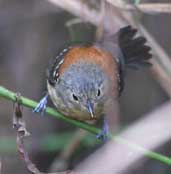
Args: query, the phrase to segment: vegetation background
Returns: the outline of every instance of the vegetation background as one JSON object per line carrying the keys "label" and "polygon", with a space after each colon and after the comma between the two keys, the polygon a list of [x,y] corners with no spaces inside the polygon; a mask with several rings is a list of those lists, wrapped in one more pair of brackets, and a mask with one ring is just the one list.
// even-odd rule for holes
{"label": "vegetation background", "polygon": [[[2,0],[0,3],[0,85],[4,86],[9,89],[16,92],[18,91],[23,95],[37,101],[42,97],[46,89],[46,70],[51,59],[55,57],[58,49],[61,45],[75,37],[80,40],[90,39],[94,38],[95,31],[95,27],[90,24],[79,23],[70,27],[65,26],[67,22],[74,18],[71,14],[55,6],[51,1],[39,0]],[[30,109],[24,107],[24,115],[28,128],[33,136],[26,141],[30,156],[33,161],[41,171],[47,171],[60,151],[66,143],[70,140],[71,132],[74,132],[75,127],[69,125],[54,118],[46,116],[42,117],[38,114],[33,114]],[[159,107],[164,103],[169,100],[169,97],[148,69],[141,71],[129,71],[126,80],[126,85],[123,93],[120,99],[121,117],[121,126],[124,128],[133,123],[147,113]],[[2,165],[2,174],[23,173],[27,173],[25,165],[20,159],[17,152],[15,142],[15,133],[12,127],[12,112],[13,104],[6,100],[0,99],[0,154]],[[170,47],[171,43],[171,13],[144,14],[141,14],[140,22],[145,25],[148,30],[167,53],[171,56],[171,51]],[[127,171],[127,173],[149,174],[152,173],[158,174],[171,173],[170,167],[157,161],[146,158],[144,158],[138,162],[135,168]],[[69,166],[72,168],[94,151],[100,145],[94,144],[91,136],[91,141],[81,144],[69,160]],[[171,145],[169,139],[168,143],[162,144],[154,150],[171,157]],[[142,0],[141,3],[157,2],[166,3],[171,1],[157,0]],[[99,1],[88,1],[93,7],[98,6]],[[146,138],[147,134],[141,138]],[[49,105],[54,106],[50,102]]]}

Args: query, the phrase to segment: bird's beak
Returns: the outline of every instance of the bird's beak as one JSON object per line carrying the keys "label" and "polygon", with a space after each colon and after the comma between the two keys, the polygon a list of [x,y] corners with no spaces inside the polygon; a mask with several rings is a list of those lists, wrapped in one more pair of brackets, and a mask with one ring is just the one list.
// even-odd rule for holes
{"label": "bird's beak", "polygon": [[94,107],[93,109],[93,104],[89,99],[87,102],[87,109],[90,114],[91,118],[94,118],[94,113],[93,111]]}

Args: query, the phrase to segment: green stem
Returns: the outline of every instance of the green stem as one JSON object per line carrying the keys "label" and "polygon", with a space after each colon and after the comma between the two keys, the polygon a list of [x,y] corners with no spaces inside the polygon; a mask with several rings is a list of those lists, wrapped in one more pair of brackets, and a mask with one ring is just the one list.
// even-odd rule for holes
{"label": "green stem", "polygon": [[[165,164],[171,165],[171,160],[170,158],[152,151],[150,151],[134,143],[130,142],[119,136],[112,136],[110,133],[109,138],[110,138],[114,139],[117,143],[125,145],[129,147],[134,150],[135,150],[152,159],[158,160],[159,161]],[[46,112],[48,114],[73,125],[77,127],[81,128],[90,132],[94,134],[98,134],[101,130],[98,128],[96,128],[91,125],[75,120],[68,118],[64,116],[58,112],[56,110],[49,107],[47,107]],[[14,102],[16,101],[16,93],[12,92],[1,86],[0,87],[0,97],[1,97],[5,98]],[[21,104],[27,107],[34,109],[38,103],[25,97],[22,97],[21,95],[20,102]]]}
{"label": "green stem", "polygon": [[144,148],[139,145],[126,140],[125,139],[120,137],[121,136],[115,136],[115,141],[118,143],[125,145],[130,148],[135,150],[147,157],[152,158],[150,159],[154,159],[168,165],[171,165],[171,158],[168,157],[161,154],[157,153],[153,151],[148,150]]}
{"label": "green stem", "polygon": [[[49,115],[57,118],[64,121],[65,122],[69,123],[75,126],[86,130],[92,133],[97,134],[100,132],[100,129],[94,127],[88,124],[75,120],[69,118],[64,116],[60,113],[56,111],[56,110],[49,107],[46,108],[46,113]],[[1,97],[5,98],[14,102],[16,101],[16,93],[13,92],[8,90],[5,88],[1,86],[0,87],[0,97]],[[20,103],[24,106],[34,109],[36,107],[38,103],[25,97],[21,96],[20,101]]]}

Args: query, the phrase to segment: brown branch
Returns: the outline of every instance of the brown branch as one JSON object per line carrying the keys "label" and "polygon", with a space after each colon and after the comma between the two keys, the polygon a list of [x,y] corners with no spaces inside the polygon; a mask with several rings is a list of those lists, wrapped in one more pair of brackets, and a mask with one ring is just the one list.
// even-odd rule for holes
{"label": "brown branch", "polygon": [[[13,116],[13,126],[16,130],[17,131],[17,135],[16,139],[17,147],[19,154],[21,158],[24,162],[26,165],[28,171],[32,174],[46,174],[44,173],[40,172],[38,168],[35,165],[30,159],[27,150],[25,148],[24,143],[24,139],[30,135],[26,128],[26,124],[23,117],[22,109],[20,103],[20,98],[21,96],[18,92],[16,95],[16,102],[14,103]],[[71,171],[66,171],[62,172],[48,173],[47,174],[76,174],[75,172]]]}
{"label": "brown branch", "polygon": [[137,6],[129,4],[121,3],[119,1],[113,0],[106,0],[107,2],[116,7],[122,10],[134,11],[138,9],[144,13],[154,14],[157,13],[171,13],[171,3],[147,3],[136,5]]}
{"label": "brown branch", "polygon": [[131,5],[128,5],[126,8],[129,10],[136,10],[137,7],[140,11],[141,11],[145,13],[153,14],[158,13],[171,13],[171,3],[163,3],[165,4],[159,3],[149,3],[147,4],[141,4],[135,7]]}

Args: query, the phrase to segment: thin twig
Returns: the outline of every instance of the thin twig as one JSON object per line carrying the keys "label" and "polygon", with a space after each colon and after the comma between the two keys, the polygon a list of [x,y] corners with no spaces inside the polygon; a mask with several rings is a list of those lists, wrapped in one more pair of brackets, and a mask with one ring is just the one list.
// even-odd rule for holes
{"label": "thin twig", "polygon": [[[109,138],[120,144],[127,146],[132,149],[139,152],[144,152],[143,156],[144,155],[152,159],[154,159],[166,164],[170,165],[171,164],[171,160],[170,158],[152,151],[146,149],[142,147],[135,143],[128,141],[125,139],[121,137],[117,136],[112,136],[110,133]],[[98,134],[100,131],[101,130],[90,125],[67,118],[59,113],[53,109],[49,107],[46,109],[46,113],[50,115],[60,119],[64,121],[86,130],[94,134]],[[16,102],[16,97],[18,96],[18,92],[17,94],[8,90],[5,88],[1,86],[0,87],[0,97],[3,97],[14,102]],[[20,96],[20,105],[23,105],[30,108],[36,108],[34,107],[38,104],[36,102],[27,98]],[[23,125],[24,127],[23,121],[21,125]],[[13,120],[17,120],[19,119],[15,119]],[[162,134],[163,136],[165,135],[163,134]],[[161,131],[163,130],[162,128]],[[168,134],[167,137],[168,139]],[[19,121],[18,123],[20,123]],[[23,129],[22,130],[23,132]],[[169,135],[170,137],[170,134]]]}
{"label": "thin twig", "polygon": [[122,10],[131,11],[136,11],[138,9],[143,12],[146,13],[152,14],[163,13],[171,13],[171,3],[142,3],[137,5],[133,5],[129,4],[121,3],[119,1],[113,0],[105,0],[109,3],[118,8]]}
{"label": "thin twig", "polygon": [[[34,174],[46,174],[39,171],[39,170],[34,163],[30,160],[29,155],[25,147],[24,143],[24,139],[30,135],[31,134],[27,131],[26,126],[25,119],[24,121],[23,115],[21,103],[21,96],[18,92],[15,97],[16,99],[15,103],[14,101],[13,116],[13,126],[16,130],[17,131],[17,135],[16,139],[17,147],[19,154],[22,160],[24,161],[29,172],[29,173]],[[58,172],[52,174],[72,174],[72,171],[67,171],[63,172]]]}
{"label": "thin twig", "polygon": [[99,41],[103,38],[104,32],[104,25],[105,17],[106,11],[105,13],[106,7],[105,9],[106,3],[104,0],[100,0],[100,7],[101,17],[101,21],[99,25],[96,30],[96,40]]}
{"label": "thin twig", "polygon": [[149,3],[147,4],[140,4],[136,6],[136,8],[134,6],[130,5],[129,5],[125,8],[128,10],[137,10],[135,9],[137,8],[141,11],[145,13],[153,14],[160,13],[171,13],[171,3],[162,3],[164,4],[160,3]]}

